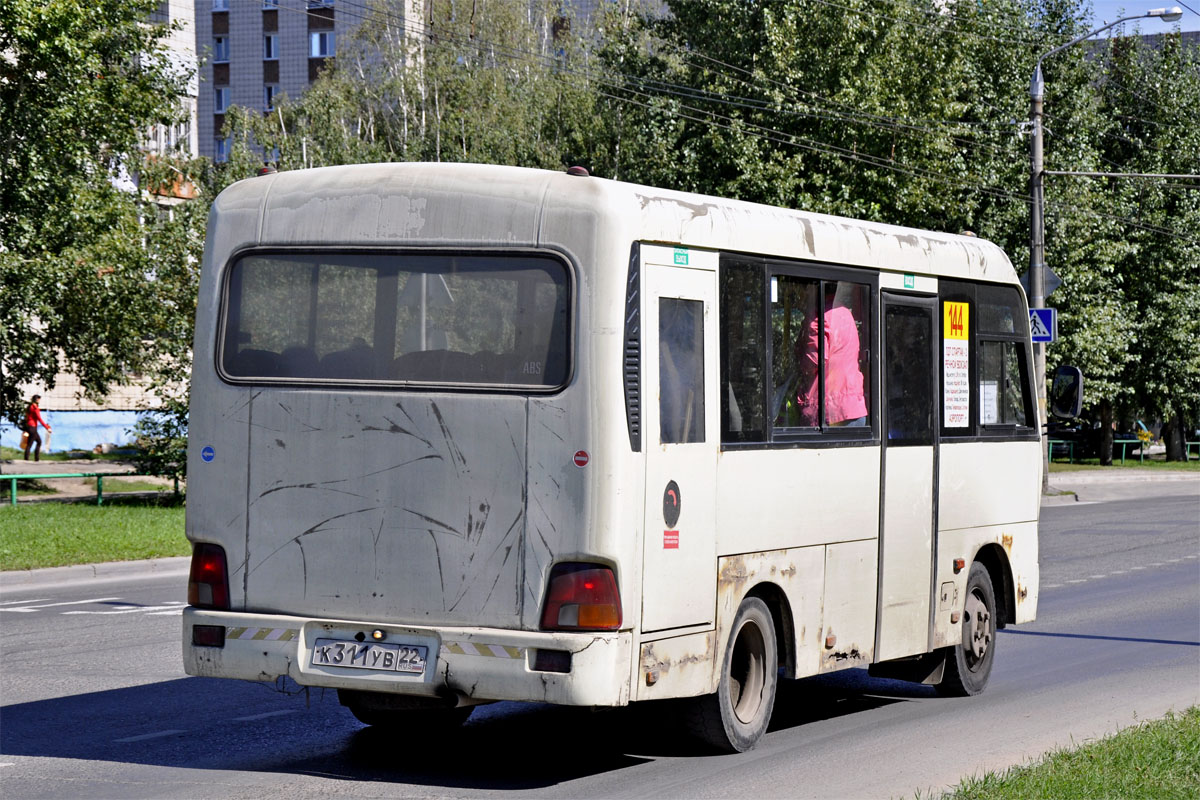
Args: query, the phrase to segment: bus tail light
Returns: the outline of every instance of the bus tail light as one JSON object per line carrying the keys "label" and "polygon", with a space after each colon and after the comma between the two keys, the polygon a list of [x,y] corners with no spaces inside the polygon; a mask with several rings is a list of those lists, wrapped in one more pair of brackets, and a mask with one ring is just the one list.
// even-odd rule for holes
{"label": "bus tail light", "polygon": [[221,546],[209,543],[197,543],[194,547],[188,586],[188,604],[198,608],[225,610],[230,609],[230,597],[227,564],[225,552]]}
{"label": "bus tail light", "polygon": [[542,630],[581,631],[616,631],[621,625],[621,602],[615,576],[611,568],[594,564],[580,563],[559,563],[552,568],[549,581],[549,587],[542,614],[541,625]]}

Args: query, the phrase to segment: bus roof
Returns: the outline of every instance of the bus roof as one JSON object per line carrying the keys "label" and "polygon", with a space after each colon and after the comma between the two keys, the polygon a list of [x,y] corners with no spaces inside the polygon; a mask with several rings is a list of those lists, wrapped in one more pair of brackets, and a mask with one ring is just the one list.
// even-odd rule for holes
{"label": "bus roof", "polygon": [[232,249],[254,245],[333,245],[376,246],[458,244],[534,247],[560,243],[552,239],[586,221],[613,226],[609,232],[644,242],[863,266],[885,270],[1010,283],[1017,281],[1013,266],[1000,247],[980,238],[915,229],[545,170],[479,164],[406,162],[342,166],[274,173],[242,181],[226,189],[213,205],[219,217],[230,212],[255,216],[257,236],[244,226],[249,241],[228,242]]}

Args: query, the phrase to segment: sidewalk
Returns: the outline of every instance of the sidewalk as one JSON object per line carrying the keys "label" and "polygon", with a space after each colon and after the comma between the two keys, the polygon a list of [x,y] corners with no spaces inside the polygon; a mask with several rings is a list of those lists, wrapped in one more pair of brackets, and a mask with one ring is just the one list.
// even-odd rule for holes
{"label": "sidewalk", "polygon": [[0,571],[0,590],[31,589],[67,583],[101,582],[118,580],[176,576],[185,581],[189,571],[190,557],[183,556],[143,560],[76,565],[27,570]]}
{"label": "sidewalk", "polygon": [[1042,507],[1082,502],[1107,502],[1134,499],[1150,496],[1189,496],[1200,498],[1200,473],[1111,468],[1103,470],[1051,473],[1049,481],[1052,492],[1071,492],[1075,494],[1048,495],[1043,497]]}

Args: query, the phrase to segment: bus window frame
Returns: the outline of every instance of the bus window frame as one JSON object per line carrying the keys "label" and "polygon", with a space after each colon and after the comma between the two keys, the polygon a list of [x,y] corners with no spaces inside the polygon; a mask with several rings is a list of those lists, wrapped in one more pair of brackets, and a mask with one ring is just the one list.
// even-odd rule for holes
{"label": "bus window frame", "polygon": [[[260,386],[342,390],[441,391],[454,393],[552,396],[561,393],[575,381],[577,367],[576,350],[579,312],[578,267],[569,252],[552,246],[533,247],[451,246],[441,244],[427,247],[407,245],[401,247],[358,246],[333,244],[320,246],[252,245],[235,249],[223,263],[218,279],[217,321],[212,355],[214,372],[223,383],[234,386]],[[465,256],[476,257],[499,256],[535,256],[553,259],[562,265],[566,279],[565,371],[561,383],[550,386],[533,386],[526,384],[473,383],[342,378],[311,378],[256,376],[248,377],[232,376],[222,368],[232,299],[231,288],[235,266],[244,258],[254,256],[290,256],[327,254],[377,256]]]}
{"label": "bus window frame", "polygon": [[[783,259],[748,253],[721,252],[719,266],[719,280],[729,269],[757,269],[761,280],[760,311],[763,323],[762,333],[764,358],[760,402],[763,413],[762,439],[746,441],[727,440],[722,427],[720,446],[722,450],[744,450],[870,446],[880,443],[879,346],[880,280],[879,271],[869,268],[823,262]],[[792,277],[818,282],[818,292],[823,296],[824,283],[849,282],[867,287],[868,307],[865,320],[871,327],[865,345],[870,352],[865,379],[868,384],[868,425],[859,427],[822,425],[813,427],[777,427],[769,416],[773,388],[774,356],[771,311],[771,281],[773,277]],[[723,331],[718,330],[718,341],[722,404],[726,395],[727,385],[723,368],[725,355]],[[824,337],[820,337],[819,381],[824,381]],[[820,414],[824,417],[824,405],[822,401]],[[723,319],[724,308],[718,308]]]}
{"label": "bus window frame", "polygon": [[[1017,284],[1000,283],[958,278],[947,278],[939,281],[938,299],[939,319],[944,320],[944,307],[946,302],[967,302],[970,307],[968,325],[969,349],[969,369],[968,376],[971,393],[969,406],[970,424],[965,428],[947,428],[939,405],[939,438],[943,443],[964,442],[1039,440],[1037,424],[991,423],[984,424],[980,418],[982,347],[983,342],[1005,342],[1017,345],[1019,370],[1022,384],[1022,396],[1027,421],[1038,419],[1034,406],[1034,388],[1031,373],[1033,361],[1028,332],[1028,312],[1025,299]],[[978,290],[982,287],[991,287],[1015,293],[1021,304],[1014,307],[1014,329],[1012,333],[983,331],[980,326],[982,315]],[[1024,328],[1019,324],[1023,318]]]}

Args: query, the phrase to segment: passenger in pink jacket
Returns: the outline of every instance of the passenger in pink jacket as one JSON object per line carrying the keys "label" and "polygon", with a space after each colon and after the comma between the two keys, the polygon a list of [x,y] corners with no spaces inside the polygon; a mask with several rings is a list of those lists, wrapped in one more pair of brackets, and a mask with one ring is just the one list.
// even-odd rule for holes
{"label": "passenger in pink jacket", "polygon": [[[859,364],[860,345],[858,329],[851,310],[843,306],[827,308],[824,317],[824,348],[826,363],[825,388],[826,424],[837,426],[866,426],[868,411],[864,391],[864,379]],[[808,322],[806,334],[803,338],[803,352],[798,354],[801,377],[797,403],[801,425],[814,427],[820,425],[818,398],[818,321],[815,317]]]}

